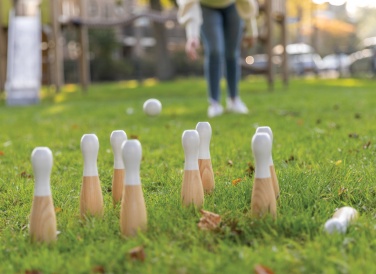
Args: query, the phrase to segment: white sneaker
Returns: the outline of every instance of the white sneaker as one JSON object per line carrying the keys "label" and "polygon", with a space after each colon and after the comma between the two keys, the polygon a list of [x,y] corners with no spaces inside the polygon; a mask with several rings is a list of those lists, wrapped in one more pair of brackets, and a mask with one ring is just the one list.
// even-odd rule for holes
{"label": "white sneaker", "polygon": [[247,107],[241,100],[239,97],[234,97],[236,98],[232,99],[228,97],[226,101],[227,103],[227,108],[226,106],[227,111],[237,113],[243,114],[247,114],[249,111]]}
{"label": "white sneaker", "polygon": [[208,117],[210,118],[222,115],[223,113],[223,108],[220,104],[216,102],[212,102],[209,107],[208,110]]}

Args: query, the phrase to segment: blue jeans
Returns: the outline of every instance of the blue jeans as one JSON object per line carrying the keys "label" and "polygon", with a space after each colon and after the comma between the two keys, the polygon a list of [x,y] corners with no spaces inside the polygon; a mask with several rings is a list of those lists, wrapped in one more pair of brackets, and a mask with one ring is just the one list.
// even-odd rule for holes
{"label": "blue jeans", "polygon": [[242,31],[243,22],[236,9],[235,4],[229,6],[224,8],[211,8],[201,5],[203,21],[201,31],[203,39],[205,55],[204,67],[204,71],[208,86],[208,91],[210,99],[215,101],[220,102],[220,81],[223,75],[223,69],[225,69],[225,76],[227,81],[228,97],[235,98],[238,94],[238,84],[240,77],[240,66],[239,62]]}

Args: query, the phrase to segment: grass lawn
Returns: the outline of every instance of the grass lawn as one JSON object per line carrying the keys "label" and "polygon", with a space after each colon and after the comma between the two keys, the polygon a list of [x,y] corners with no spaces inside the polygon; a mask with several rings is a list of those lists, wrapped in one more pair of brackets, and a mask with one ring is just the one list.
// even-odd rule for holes
{"label": "grass lawn", "polygon": [[[223,221],[217,231],[201,231],[196,227],[201,215],[197,210],[182,208],[180,198],[184,159],[181,137],[184,130],[195,128],[198,121],[208,121],[205,82],[201,79],[188,79],[165,83],[146,82],[140,87],[131,82],[92,85],[87,94],[82,94],[77,86],[67,85],[60,94],[55,95],[45,89],[43,101],[38,105],[26,107],[7,107],[3,99],[0,103],[0,273],[90,273],[253,273],[255,266],[261,264],[276,273],[376,273],[376,231],[376,82],[369,80],[344,79],[334,80],[293,80],[287,90],[278,84],[274,92],[267,92],[265,80],[252,78],[241,81],[241,96],[251,110],[248,115],[227,114],[209,120],[213,129],[211,154],[216,183],[215,193],[205,197],[204,209],[220,214]],[[148,216],[148,231],[130,239],[121,238],[119,224],[119,206],[113,208],[111,192],[113,158],[109,138],[112,130],[124,129],[129,138],[139,138],[143,148],[141,176]],[[273,158],[281,190],[277,220],[253,220],[249,215],[253,176],[248,166],[254,164],[250,143],[256,126],[269,125],[274,133]],[[30,243],[28,225],[34,186],[30,155],[36,146],[49,146],[54,156],[51,185],[59,233],[57,242],[50,246]],[[84,133],[96,133],[100,143],[98,166],[105,206],[105,218],[81,221],[79,215],[79,198],[83,167],[79,141]],[[328,235],[323,232],[323,225],[336,209],[345,205],[354,206],[361,216],[348,230],[345,235]],[[143,101],[153,97],[157,98],[164,104],[160,117],[147,117],[142,111]],[[130,259],[129,250],[143,245],[146,256],[144,261]],[[232,184],[235,179],[242,179],[236,184]]]}

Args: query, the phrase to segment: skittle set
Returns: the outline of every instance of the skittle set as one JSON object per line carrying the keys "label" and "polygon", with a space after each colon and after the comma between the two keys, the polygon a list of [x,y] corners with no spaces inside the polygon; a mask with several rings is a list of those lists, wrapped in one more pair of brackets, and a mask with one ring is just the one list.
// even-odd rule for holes
{"label": "skittle set", "polygon": [[[137,140],[127,140],[127,134],[122,130],[117,130],[112,132],[110,139],[114,157],[114,166],[112,182],[112,190],[113,204],[121,203],[120,216],[120,230],[123,236],[131,237],[147,229],[147,213],[141,184],[140,167],[142,156],[142,150],[141,143]],[[182,206],[204,207],[204,195],[214,192],[215,183],[210,154],[210,143],[212,132],[209,122],[199,122],[194,130],[184,130],[182,137],[182,142],[185,158],[181,192]],[[277,218],[277,200],[280,194],[279,186],[272,158],[272,145],[273,135],[270,127],[258,127],[252,139],[251,146],[255,162],[255,171],[251,201],[251,208],[250,213],[253,218],[261,218],[268,215],[275,219]],[[52,151],[46,147],[38,147],[33,150],[31,158],[35,180],[34,196],[30,218],[30,234],[33,241],[50,243],[57,239],[56,219],[50,187],[50,178],[53,162]],[[84,163],[82,183],[80,197],[80,214],[82,218],[89,216],[102,217],[104,212],[102,191],[98,174],[97,161],[99,146],[99,142],[96,134],[84,134],[81,140],[81,149]],[[337,232],[344,233],[352,220],[356,219],[358,215],[357,211],[350,207],[344,207],[336,211],[332,218],[326,222],[325,229],[328,233]]]}

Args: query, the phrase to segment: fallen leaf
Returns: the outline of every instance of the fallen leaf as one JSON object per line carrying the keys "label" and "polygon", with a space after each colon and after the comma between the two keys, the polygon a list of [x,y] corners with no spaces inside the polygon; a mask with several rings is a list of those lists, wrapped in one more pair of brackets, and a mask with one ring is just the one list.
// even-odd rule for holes
{"label": "fallen leaf", "polygon": [[221,219],[220,215],[207,211],[201,209],[200,211],[202,215],[198,224],[198,227],[203,230],[212,230],[216,229],[219,225],[221,221]]}
{"label": "fallen leaf", "polygon": [[63,210],[59,207],[55,207],[55,213],[58,213],[62,211]]}
{"label": "fallen leaf", "polygon": [[233,166],[233,161],[232,160],[228,160],[227,163],[229,166]]}
{"label": "fallen leaf", "polygon": [[254,165],[250,162],[247,163],[248,166],[246,170],[248,176],[251,177],[255,171],[255,169]]}
{"label": "fallen leaf", "polygon": [[348,136],[350,138],[357,138],[360,136],[356,133],[349,133]]}
{"label": "fallen leaf", "polygon": [[340,196],[344,194],[346,192],[347,192],[348,189],[343,187],[341,187],[338,191],[338,196]]}
{"label": "fallen leaf", "polygon": [[255,265],[254,270],[255,273],[258,274],[274,274],[274,272],[269,268],[259,264],[257,265]]}
{"label": "fallen leaf", "polygon": [[335,165],[338,166],[342,163],[342,160],[339,160],[335,162]]}
{"label": "fallen leaf", "polygon": [[366,149],[370,146],[371,142],[372,141],[368,141],[367,143],[363,145],[363,148]]}
{"label": "fallen leaf", "polygon": [[304,124],[304,120],[302,119],[298,119],[297,121],[297,125],[302,126]]}
{"label": "fallen leaf", "polygon": [[42,274],[42,272],[38,270],[25,270],[25,274]]}
{"label": "fallen leaf", "polygon": [[286,160],[284,161],[287,163],[288,163],[295,160],[295,156],[294,155],[290,155],[290,157]]}
{"label": "fallen leaf", "polygon": [[23,178],[32,178],[32,175],[26,173],[26,171],[24,171],[20,173],[20,176]]}
{"label": "fallen leaf", "polygon": [[130,137],[130,139],[138,139],[139,138],[138,135],[131,134]]}
{"label": "fallen leaf", "polygon": [[237,179],[232,180],[232,185],[236,186],[240,181],[241,183],[242,179],[241,178],[237,178]]}
{"label": "fallen leaf", "polygon": [[143,246],[138,246],[132,249],[128,252],[129,255],[132,260],[143,261],[141,262],[145,261],[145,257],[146,257],[145,253],[144,248]]}
{"label": "fallen leaf", "polygon": [[105,273],[105,268],[102,266],[96,266],[92,268],[92,272],[95,273]]}
{"label": "fallen leaf", "polygon": [[2,151],[0,151],[0,156],[3,156],[4,154],[4,152]]}
{"label": "fallen leaf", "polygon": [[76,129],[80,127],[76,124],[73,124],[72,127],[72,129]]}

